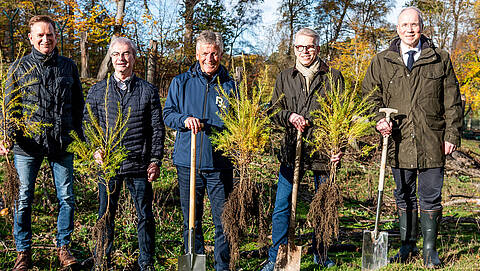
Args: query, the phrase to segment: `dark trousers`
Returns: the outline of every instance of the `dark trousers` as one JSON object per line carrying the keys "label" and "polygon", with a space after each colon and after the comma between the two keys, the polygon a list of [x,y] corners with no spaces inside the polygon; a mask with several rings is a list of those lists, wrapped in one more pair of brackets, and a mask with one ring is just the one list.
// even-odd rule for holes
{"label": "dark trousers", "polygon": [[[119,199],[120,192],[122,188],[123,182],[125,182],[129,190],[135,206],[138,220],[137,227],[138,234],[139,254],[138,264],[142,267],[154,264],[153,258],[155,251],[155,223],[152,208],[153,195],[152,184],[145,178],[116,177],[110,180],[109,184],[110,198],[109,210],[110,214],[107,218],[107,247],[106,254],[108,259],[112,251],[112,247],[114,236],[114,221]],[[106,212],[107,204],[107,196],[105,184],[99,184],[99,218]]]}
{"label": "dark trousers", "polygon": [[[202,229],[202,221],[204,206],[203,206],[205,191],[207,191],[211,206],[212,219],[215,227],[215,245],[214,250],[215,270],[219,271],[224,270],[228,270],[229,266],[230,255],[229,245],[225,237],[221,220],[224,204],[229,194],[233,188],[233,171],[229,169],[227,170],[199,170],[196,175],[195,214],[195,245],[194,249],[196,254],[205,254],[203,230]],[[184,230],[183,234],[185,247],[186,252],[188,249],[188,235],[190,176],[190,167],[177,166],[177,170],[180,192],[180,197],[184,223]]]}
{"label": "dark trousers", "polygon": [[416,182],[418,174],[418,196],[421,210],[437,210],[442,208],[441,201],[441,195],[444,177],[444,167],[424,169],[410,169],[394,168],[392,167],[393,176],[396,184],[396,188],[394,191],[397,207],[404,210],[418,210],[417,199],[417,187]]}

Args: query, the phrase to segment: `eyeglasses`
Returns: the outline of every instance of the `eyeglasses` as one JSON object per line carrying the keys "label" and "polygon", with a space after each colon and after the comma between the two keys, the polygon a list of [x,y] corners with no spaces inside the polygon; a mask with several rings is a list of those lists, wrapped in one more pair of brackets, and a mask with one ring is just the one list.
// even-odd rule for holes
{"label": "eyeglasses", "polygon": [[131,52],[127,51],[122,53],[116,52],[111,53],[111,57],[114,58],[122,57],[125,58],[129,58],[129,57],[131,54]]}
{"label": "eyeglasses", "polygon": [[307,46],[301,45],[294,45],[295,49],[299,52],[304,52],[305,50],[310,51],[315,51],[316,49],[316,45],[305,45]]}

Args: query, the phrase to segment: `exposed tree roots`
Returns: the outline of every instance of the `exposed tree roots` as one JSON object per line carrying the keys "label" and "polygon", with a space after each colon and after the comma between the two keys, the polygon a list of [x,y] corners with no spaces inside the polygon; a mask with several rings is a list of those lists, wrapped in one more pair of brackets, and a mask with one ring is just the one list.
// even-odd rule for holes
{"label": "exposed tree roots", "polygon": [[339,232],[339,227],[338,208],[342,203],[342,199],[339,188],[335,182],[329,181],[320,185],[311,203],[307,218],[314,230],[317,241],[317,249],[319,253],[326,253],[327,248],[329,247],[338,236]]}
{"label": "exposed tree roots", "polygon": [[230,269],[235,271],[235,266],[240,257],[239,248],[239,243],[242,238],[251,227],[257,226],[259,234],[258,243],[260,247],[266,243],[266,224],[264,212],[263,199],[260,198],[263,193],[259,186],[249,178],[242,178],[241,176],[239,183],[237,183],[227,200],[224,206],[224,210],[222,216],[222,222],[225,236],[229,242],[230,248]]}
{"label": "exposed tree roots", "polygon": [[107,257],[106,253],[108,242],[107,227],[106,222],[107,224],[107,219],[106,219],[109,213],[107,208],[107,212],[99,219],[97,221],[95,225],[92,229],[91,234],[95,241],[94,256],[94,263],[97,270],[108,270],[107,263]]}
{"label": "exposed tree roots", "polygon": [[15,204],[18,198],[19,192],[19,187],[20,183],[16,169],[13,162],[7,160],[5,161],[6,177],[6,181],[4,186],[2,190],[3,200],[6,206],[4,206],[10,210],[12,225],[13,223],[13,219]]}

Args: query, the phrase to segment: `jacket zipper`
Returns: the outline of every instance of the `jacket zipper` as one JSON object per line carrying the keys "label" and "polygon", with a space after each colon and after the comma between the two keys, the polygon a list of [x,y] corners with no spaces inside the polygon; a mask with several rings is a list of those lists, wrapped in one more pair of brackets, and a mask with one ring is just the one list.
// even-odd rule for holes
{"label": "jacket zipper", "polygon": [[[204,131],[201,131],[200,145],[198,169],[202,168],[201,167],[202,157],[203,150],[203,147]],[[207,81],[205,94],[204,99],[202,115],[202,121],[205,117],[205,115],[207,100],[207,98],[209,90],[209,85],[208,81]],[[205,126],[204,127],[205,129]]]}

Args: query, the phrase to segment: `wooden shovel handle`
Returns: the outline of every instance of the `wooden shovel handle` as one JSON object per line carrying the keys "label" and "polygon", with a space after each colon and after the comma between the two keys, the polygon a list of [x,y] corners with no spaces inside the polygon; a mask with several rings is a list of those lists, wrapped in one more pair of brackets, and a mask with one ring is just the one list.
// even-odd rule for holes
{"label": "wooden shovel handle", "polygon": [[290,225],[291,227],[295,228],[296,209],[298,189],[300,177],[301,163],[302,141],[302,132],[299,130],[297,130],[296,146],[295,159],[295,163],[294,174],[292,190],[291,210]]}
{"label": "wooden shovel handle", "polygon": [[189,229],[193,229],[194,228],[195,218],[195,196],[196,174],[196,135],[192,130],[191,135],[191,154],[190,175],[190,189],[189,210]]}

